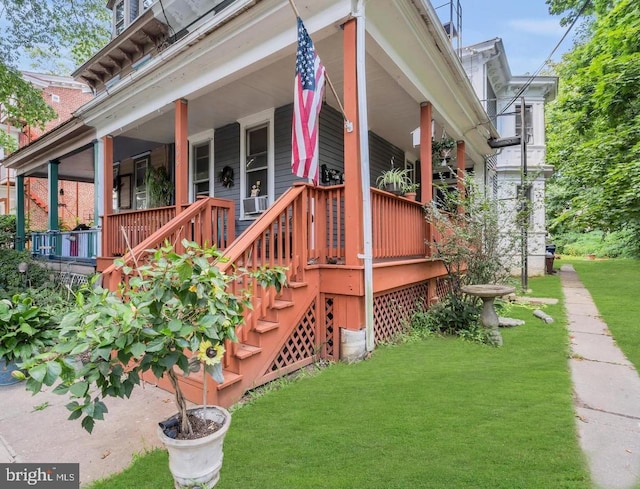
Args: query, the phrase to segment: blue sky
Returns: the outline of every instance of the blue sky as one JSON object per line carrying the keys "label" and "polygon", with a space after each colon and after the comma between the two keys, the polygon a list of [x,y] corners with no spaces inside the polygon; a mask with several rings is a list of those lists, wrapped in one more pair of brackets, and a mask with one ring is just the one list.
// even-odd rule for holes
{"label": "blue sky", "polygon": [[[469,45],[497,37],[502,38],[513,75],[519,75],[535,72],[551,52],[567,28],[560,27],[559,16],[550,16],[545,0],[460,0],[462,8],[462,35],[463,45]],[[568,51],[572,45],[572,31],[554,56],[554,60],[559,60],[562,53]],[[443,4],[448,0],[431,0],[435,8]],[[441,18],[448,9],[448,5],[437,10]]]}

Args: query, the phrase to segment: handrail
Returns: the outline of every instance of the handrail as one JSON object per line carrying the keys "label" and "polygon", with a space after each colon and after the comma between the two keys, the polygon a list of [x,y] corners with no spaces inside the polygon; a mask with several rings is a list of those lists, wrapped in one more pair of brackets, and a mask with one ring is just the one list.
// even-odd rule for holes
{"label": "handrail", "polygon": [[[234,202],[222,199],[202,197],[196,203],[192,204],[166,224],[146,238],[123,256],[124,264],[130,266],[137,260],[141,260],[148,251],[162,246],[166,239],[173,237],[172,241],[179,253],[182,247],[181,242],[183,238],[195,241],[202,245],[208,244],[215,244],[218,248],[223,249],[235,238],[235,209]],[[115,290],[122,277],[117,271],[121,268],[113,263],[103,271],[103,281],[111,290]]]}

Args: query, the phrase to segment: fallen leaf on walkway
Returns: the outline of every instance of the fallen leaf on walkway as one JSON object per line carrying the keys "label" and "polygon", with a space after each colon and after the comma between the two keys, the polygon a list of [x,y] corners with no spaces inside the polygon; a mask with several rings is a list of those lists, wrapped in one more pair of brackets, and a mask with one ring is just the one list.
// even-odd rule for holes
{"label": "fallen leaf on walkway", "polygon": [[101,459],[104,459],[109,456],[111,452],[108,450],[106,451],[102,454]]}
{"label": "fallen leaf on walkway", "polygon": [[629,449],[625,449],[625,450],[627,453],[631,453],[633,452]]}
{"label": "fallen leaf on walkway", "polygon": [[587,423],[589,422],[586,418],[580,415],[576,415],[577,418],[581,421]]}

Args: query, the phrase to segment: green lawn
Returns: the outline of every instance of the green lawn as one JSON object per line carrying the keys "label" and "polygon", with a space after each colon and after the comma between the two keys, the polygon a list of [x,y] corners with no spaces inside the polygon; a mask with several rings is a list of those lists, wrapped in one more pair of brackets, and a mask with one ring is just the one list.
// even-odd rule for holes
{"label": "green lawn", "polygon": [[[503,331],[504,346],[498,349],[451,339],[434,338],[378,349],[369,361],[353,365],[336,364],[316,375],[284,386],[235,411],[225,443],[225,458],[218,489],[399,488],[591,488],[585,461],[577,443],[567,359],[568,339],[562,305],[546,308],[557,321],[548,326],[523,308],[511,308],[509,315],[527,320],[527,325]],[[172,487],[165,452],[158,451],[140,457],[127,472],[91,486],[95,489],[115,489]],[[558,276],[530,280],[535,296],[561,297]]]}
{"label": "green lawn", "polygon": [[640,328],[637,323],[640,316],[640,304],[637,287],[640,283],[640,260],[625,259],[597,260],[563,259],[563,261],[573,264],[581,280],[591,294],[600,313],[613,335],[618,345],[635,367],[640,371]]}

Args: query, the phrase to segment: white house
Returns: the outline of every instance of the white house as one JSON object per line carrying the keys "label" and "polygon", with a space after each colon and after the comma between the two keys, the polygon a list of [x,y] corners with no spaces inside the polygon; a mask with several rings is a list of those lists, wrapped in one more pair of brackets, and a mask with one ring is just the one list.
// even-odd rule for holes
{"label": "white house", "polygon": [[[527,175],[524,188],[531,187],[527,192],[532,211],[528,229],[528,275],[544,275],[546,234],[545,211],[545,180],[552,175],[553,168],[546,164],[545,105],[556,97],[558,80],[556,76],[513,76],[511,72],[502,40],[497,38],[462,48],[462,63],[476,93],[483,104],[489,117],[502,137],[520,136],[522,127],[520,113],[522,96],[525,104],[526,150]],[[504,203],[508,212],[503,213],[503,228],[510,236],[519,235],[520,227],[515,221],[518,206],[517,197],[523,186],[523,159],[520,145],[500,148],[494,157],[488,159],[491,170],[487,177],[495,197]],[[521,266],[520,250],[512,247],[514,271]]]}

